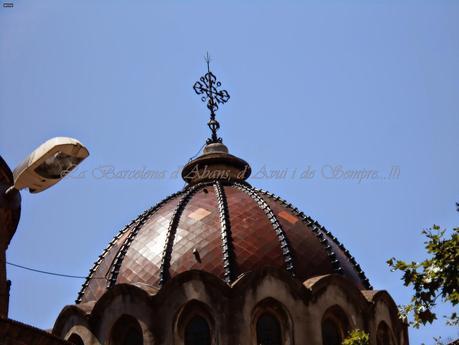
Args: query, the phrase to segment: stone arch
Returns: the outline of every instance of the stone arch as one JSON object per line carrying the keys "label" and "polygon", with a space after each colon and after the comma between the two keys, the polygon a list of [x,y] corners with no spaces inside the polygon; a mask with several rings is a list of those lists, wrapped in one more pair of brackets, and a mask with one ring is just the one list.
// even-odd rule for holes
{"label": "stone arch", "polygon": [[[259,344],[260,337],[265,338],[260,332],[260,322],[270,322],[273,328],[279,327],[279,330],[271,329],[274,338],[279,338],[279,340],[273,339],[271,343],[267,342],[265,344],[284,345],[293,343],[293,323],[290,314],[284,305],[272,297],[268,297],[258,303],[253,309],[251,319],[251,343],[255,344]],[[275,335],[278,331],[280,336]],[[275,342],[280,340],[280,343]]]}
{"label": "stone arch", "polygon": [[144,340],[143,331],[141,326],[139,322],[133,317],[129,315],[124,314],[114,323],[110,331],[109,340],[108,345],[144,345]]}
{"label": "stone arch", "polygon": [[363,310],[367,309],[367,301],[361,291],[357,288],[355,284],[345,277],[338,274],[330,274],[311,278],[302,283],[311,290],[314,299],[318,298],[327,291],[330,286],[336,287],[345,292],[346,297],[357,310]]}
{"label": "stone arch", "polygon": [[153,331],[157,316],[154,312],[154,309],[148,292],[141,288],[130,284],[118,284],[109,290],[97,301],[92,310],[89,321],[93,328],[95,334],[102,344],[110,344],[111,335],[118,320],[123,317],[130,318],[138,323],[142,331],[143,341],[143,345],[151,345],[156,343],[156,339]]}
{"label": "stone arch", "polygon": [[376,316],[376,312],[378,307],[383,306],[387,308],[389,314],[387,318],[376,320],[379,321],[385,321],[392,333],[393,334],[397,334],[397,337],[403,337],[406,330],[407,325],[401,322],[398,314],[398,308],[396,304],[392,298],[387,291],[382,290],[375,293],[371,301],[373,302],[371,313]]}
{"label": "stone arch", "polygon": [[377,341],[376,335],[380,324],[382,321],[387,325],[393,337],[394,344],[409,344],[408,335],[408,324],[405,320],[401,320],[398,315],[398,309],[396,304],[387,291],[382,290],[380,291],[375,291],[367,296],[368,301],[371,302],[370,314],[373,319],[372,324],[372,340],[376,345]]}
{"label": "stone arch", "polygon": [[[207,344],[214,345],[218,343],[218,332],[213,311],[207,304],[197,300],[191,300],[180,308],[175,319],[174,332],[174,344],[187,345],[194,345],[190,337],[192,333],[197,331],[202,332],[206,332],[207,334],[201,334],[203,339],[208,337]],[[195,334],[194,336],[200,336]]]}
{"label": "stone arch", "polygon": [[323,315],[321,322],[322,344],[325,345],[340,345],[344,339],[351,328],[351,324],[347,315],[341,307],[337,305],[335,305],[328,308]]}
{"label": "stone arch", "polygon": [[385,321],[380,321],[377,328],[376,335],[376,341],[377,345],[394,345],[396,344],[394,336],[392,331]]}
{"label": "stone arch", "polygon": [[83,340],[85,344],[87,344],[89,339],[92,342],[88,337],[93,338],[93,334],[89,331],[88,316],[91,310],[83,310],[80,305],[70,305],[63,308],[56,320],[53,329],[51,333],[61,338],[67,339],[70,335],[74,333],[79,335]]}
{"label": "stone arch", "polygon": [[[77,345],[100,345],[99,341],[94,335],[91,331],[86,325],[77,324],[70,328],[66,334],[63,338],[68,341],[73,343]],[[77,339],[80,338],[81,342]]]}

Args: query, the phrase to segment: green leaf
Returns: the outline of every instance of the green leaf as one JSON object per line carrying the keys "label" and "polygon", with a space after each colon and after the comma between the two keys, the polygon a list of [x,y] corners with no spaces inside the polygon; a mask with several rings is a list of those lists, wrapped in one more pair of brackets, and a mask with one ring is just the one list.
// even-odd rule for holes
{"label": "green leaf", "polygon": [[369,334],[361,330],[357,329],[350,331],[347,337],[343,340],[342,345],[369,345]]}
{"label": "green leaf", "polygon": [[[387,262],[392,271],[399,271],[403,273],[401,278],[404,285],[413,289],[413,294],[410,303],[400,307],[400,317],[405,319],[411,316],[413,321],[409,322],[412,326],[417,328],[428,323],[432,323],[437,318],[436,314],[433,310],[436,305],[437,298],[454,306],[459,303],[459,227],[453,228],[450,238],[446,229],[442,229],[437,225],[433,225],[432,228],[423,230],[422,233],[426,238],[425,245],[426,253],[430,256],[423,261],[418,263],[411,261],[410,263],[394,258],[390,258]],[[448,318],[447,323],[457,325],[459,324],[459,318],[455,312]]]}

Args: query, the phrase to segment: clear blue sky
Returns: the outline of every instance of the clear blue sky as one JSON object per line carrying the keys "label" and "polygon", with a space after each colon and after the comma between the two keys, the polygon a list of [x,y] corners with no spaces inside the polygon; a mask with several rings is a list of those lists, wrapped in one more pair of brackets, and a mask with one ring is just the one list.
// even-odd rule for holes
{"label": "clear blue sky", "polygon": [[[83,179],[69,178],[42,194],[32,195],[24,190],[21,221],[8,252],[8,261],[55,272],[84,275],[117,231],[144,210],[183,186],[183,180],[167,178],[146,180],[96,178],[99,167],[109,165],[118,171],[146,169],[171,172],[186,162],[199,148],[208,134],[206,109],[191,87],[205,70],[203,56],[207,50],[213,57],[212,68],[232,97],[219,113],[223,137],[231,152],[249,161],[255,174],[262,168],[304,171],[308,166],[316,172],[312,179],[250,179],[251,184],[281,195],[327,227],[346,245],[365,271],[376,289],[387,289],[399,304],[407,302],[411,291],[401,286],[400,275],[390,272],[385,262],[391,256],[407,259],[423,259],[424,248],[420,230],[435,223],[447,227],[459,225],[454,203],[459,200],[459,3],[454,1],[256,1],[210,2],[194,1],[114,1],[12,0],[14,8],[0,8],[0,153],[12,168],[40,143],[53,136],[72,136],[82,141],[92,153],[79,170],[87,173]],[[8,274],[12,282],[10,317],[44,328],[50,328],[62,307],[73,302],[83,281],[45,276],[9,267]],[[400,166],[400,178],[357,181],[325,178],[322,168],[341,166],[345,169],[379,170],[379,176],[386,176],[392,166]],[[411,344],[419,344],[438,335],[458,337],[457,331],[438,322],[419,331],[410,330]]]}

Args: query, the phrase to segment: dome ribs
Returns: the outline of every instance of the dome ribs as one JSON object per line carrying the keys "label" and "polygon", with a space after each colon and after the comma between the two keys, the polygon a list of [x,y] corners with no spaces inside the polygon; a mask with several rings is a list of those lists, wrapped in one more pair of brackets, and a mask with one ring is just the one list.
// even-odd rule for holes
{"label": "dome ribs", "polygon": [[220,178],[190,184],[178,193],[173,194],[143,213],[117,233],[93,265],[77,297],[76,304],[98,300],[106,291],[121,283],[137,283],[163,287],[169,280],[185,271],[197,269],[212,273],[230,285],[243,273],[267,266],[281,268],[302,281],[319,275],[339,273],[353,282],[363,291],[372,288],[362,269],[342,243],[323,226],[275,194],[253,187],[245,181],[231,181]]}
{"label": "dome ribs", "polygon": [[136,219],[133,219],[130,223],[126,225],[123,229],[119,231],[109,243],[106,247],[93,265],[89,272],[90,272],[82,286],[78,294],[77,298],[75,302],[76,304],[81,303],[84,294],[88,286],[90,281],[94,278],[94,273],[97,269],[106,255],[110,250],[116,242],[125,232],[129,230],[134,223],[135,223]]}
{"label": "dome ribs", "polygon": [[235,268],[234,259],[234,253],[233,242],[231,234],[231,226],[226,195],[220,181],[216,181],[214,185],[220,215],[221,229],[222,244],[223,254],[223,259],[225,274],[224,280],[229,284],[233,282],[234,278],[234,273]]}
{"label": "dome ribs", "polygon": [[166,281],[170,279],[170,274],[169,270],[171,262],[171,258],[175,236],[182,212],[192,197],[198,190],[199,188],[212,185],[213,182],[202,182],[185,189],[185,193],[180,200],[177,205],[170,220],[166,236],[166,240],[162,254],[161,264],[159,276],[159,285],[162,287]]}
{"label": "dome ribs", "polygon": [[343,269],[338,259],[337,258],[336,254],[333,250],[331,245],[330,245],[329,241],[325,236],[320,230],[319,225],[317,222],[313,221],[312,224],[309,225],[321,244],[322,244],[327,253],[328,257],[330,258],[330,262],[336,273],[343,273]]}
{"label": "dome ribs", "polygon": [[183,191],[180,191],[169,196],[161,201],[156,205],[143,213],[133,222],[135,224],[133,229],[119,250],[115,257],[111,266],[107,280],[107,288],[113,287],[116,283],[120,268],[124,258],[130,246],[138,233],[142,228],[145,223],[154,213],[166,203],[170,200],[179,195],[183,193]]}
{"label": "dome ribs", "polygon": [[343,269],[341,266],[339,261],[328,240],[325,236],[320,230],[320,224],[313,220],[295,207],[291,203],[287,203],[284,199],[272,193],[267,192],[259,189],[254,189],[259,192],[279,202],[302,220],[314,234],[326,252],[332,266],[335,272],[339,273],[343,273]]}
{"label": "dome ribs", "polygon": [[356,261],[355,259],[339,240],[323,226],[299,210],[290,203],[278,196],[265,190],[253,188],[254,190],[279,202],[285,207],[287,208],[300,218],[305,224],[309,226],[312,231],[316,236],[324,247],[336,272],[343,273],[343,269],[337,257],[337,256],[329,242],[330,239],[333,243],[341,249],[348,260],[354,268],[366,289],[371,289],[373,288],[361,267]]}
{"label": "dome ribs", "polygon": [[372,289],[372,287],[367,277],[366,277],[364,272],[360,266],[356,261],[354,257],[350,254],[349,250],[345,248],[343,244],[323,226],[322,226],[317,223],[319,226],[321,231],[323,232],[333,240],[344,253],[352,265],[353,265],[357,272],[360,278],[364,281],[366,286],[368,289]]}
{"label": "dome ribs", "polygon": [[270,221],[279,241],[282,254],[284,258],[285,265],[285,269],[295,277],[295,270],[293,256],[293,252],[288,242],[288,239],[280,223],[271,208],[261,196],[257,192],[253,187],[248,187],[246,184],[234,183],[235,187],[249,195],[258,205],[264,212]]}

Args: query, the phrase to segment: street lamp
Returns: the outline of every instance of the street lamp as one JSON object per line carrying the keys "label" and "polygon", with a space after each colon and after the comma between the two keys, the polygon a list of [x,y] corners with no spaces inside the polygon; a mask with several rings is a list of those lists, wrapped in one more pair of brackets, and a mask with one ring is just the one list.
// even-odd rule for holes
{"label": "street lamp", "polygon": [[60,181],[89,155],[87,148],[76,139],[65,137],[57,137],[49,140],[42,144],[26,157],[24,161],[15,168],[13,173],[0,155],[0,317],[7,317],[8,313],[9,289],[10,282],[6,278],[6,250],[17,228],[20,216],[21,204],[21,197],[19,191],[22,189],[28,188],[31,193],[38,193],[52,186]]}
{"label": "street lamp", "polygon": [[38,193],[50,187],[58,182],[64,177],[89,155],[88,150],[76,139],[65,137],[56,137],[45,142],[36,149],[20,164],[16,168],[13,173],[14,183],[6,192],[7,194],[13,191],[28,188],[31,193]]}

